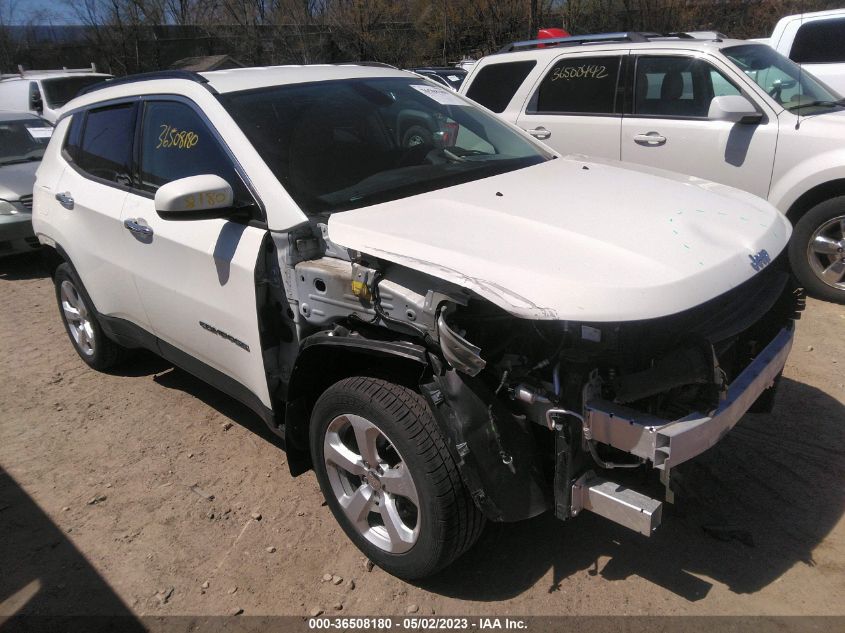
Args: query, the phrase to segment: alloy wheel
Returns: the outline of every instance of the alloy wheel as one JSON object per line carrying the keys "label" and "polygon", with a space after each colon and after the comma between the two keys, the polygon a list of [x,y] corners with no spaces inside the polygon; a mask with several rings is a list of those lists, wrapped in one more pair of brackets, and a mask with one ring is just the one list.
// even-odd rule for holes
{"label": "alloy wheel", "polygon": [[419,536],[421,521],[418,492],[412,475],[404,460],[388,437],[370,421],[360,416],[348,414],[335,417],[328,425],[323,442],[323,455],[331,488],[342,510],[356,530],[370,543],[389,553],[400,554],[412,549]]}
{"label": "alloy wheel", "polygon": [[845,290],[845,215],[830,219],[819,227],[813,234],[808,245],[808,258],[811,268],[820,279],[828,285],[841,290]]}
{"label": "alloy wheel", "polygon": [[91,314],[82,297],[73,284],[67,280],[63,280],[60,287],[60,297],[63,316],[76,346],[85,356],[92,357],[95,352],[94,329]]}

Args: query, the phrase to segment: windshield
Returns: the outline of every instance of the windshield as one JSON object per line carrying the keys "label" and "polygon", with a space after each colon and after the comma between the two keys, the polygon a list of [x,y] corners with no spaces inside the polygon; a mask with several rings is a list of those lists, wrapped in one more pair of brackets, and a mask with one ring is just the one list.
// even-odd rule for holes
{"label": "windshield", "polygon": [[459,184],[537,164],[553,157],[516,132],[451,91],[411,77],[343,80],[279,86],[222,95],[221,101],[283,185],[306,214],[328,213],[366,206]]}
{"label": "windshield", "polygon": [[83,76],[65,77],[41,80],[42,86],[48,106],[53,109],[61,107],[74,98],[81,89],[108,79],[106,76]]}
{"label": "windshield", "polygon": [[0,165],[41,160],[53,129],[51,125],[42,119],[33,118],[29,119],[6,121],[0,119]]}
{"label": "windshield", "polygon": [[839,102],[843,98],[792,61],[778,53],[768,46],[751,44],[725,48],[722,53],[787,110],[804,115],[839,109],[843,107]]}

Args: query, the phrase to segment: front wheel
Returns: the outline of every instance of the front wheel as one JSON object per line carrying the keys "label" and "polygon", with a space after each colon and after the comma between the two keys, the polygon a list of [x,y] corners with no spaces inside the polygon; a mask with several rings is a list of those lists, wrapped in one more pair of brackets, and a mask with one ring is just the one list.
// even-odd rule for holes
{"label": "front wheel", "polygon": [[810,294],[820,298],[839,303],[845,303],[845,196],[840,196],[823,202],[810,209],[796,224],[789,247],[789,258],[794,273],[801,283]]}
{"label": "front wheel", "polygon": [[325,391],[316,403],[311,418],[310,441],[315,472],[328,505],[341,527],[360,550],[378,566],[400,578],[413,579],[428,576],[445,567],[473,544],[481,533],[484,520],[462,483],[456,466],[425,400],[408,388],[370,377],[355,377],[340,381]]}

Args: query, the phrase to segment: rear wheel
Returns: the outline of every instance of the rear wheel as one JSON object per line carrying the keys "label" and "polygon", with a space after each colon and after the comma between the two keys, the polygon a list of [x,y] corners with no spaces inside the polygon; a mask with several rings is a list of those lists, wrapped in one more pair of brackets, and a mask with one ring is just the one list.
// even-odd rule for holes
{"label": "rear wheel", "polygon": [[821,203],[809,210],[796,224],[789,247],[790,264],[796,276],[809,293],[816,297],[840,303],[845,303],[845,195]]}
{"label": "rear wheel", "polygon": [[123,359],[125,350],[107,337],[98,322],[96,313],[85,289],[69,264],[63,263],[56,268],[54,279],[56,295],[61,317],[68,335],[75,350],[88,365],[97,370],[104,370],[113,366]]}
{"label": "rear wheel", "polygon": [[473,544],[480,534],[484,520],[463,485],[457,469],[425,400],[410,389],[375,378],[355,377],[335,383],[319,398],[311,417],[311,448],[315,472],[328,505],[346,534],[374,563],[398,577],[409,579],[425,577],[445,567]]}

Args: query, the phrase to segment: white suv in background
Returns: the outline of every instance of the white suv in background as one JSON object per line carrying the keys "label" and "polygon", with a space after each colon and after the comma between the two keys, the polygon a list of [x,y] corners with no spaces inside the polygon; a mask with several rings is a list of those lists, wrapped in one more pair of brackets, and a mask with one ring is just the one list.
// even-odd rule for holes
{"label": "white suv in background", "polygon": [[[459,90],[563,154],[583,154],[666,169],[737,187],[769,200],[793,222],[795,229],[788,253],[793,271],[809,292],[832,301],[845,302],[845,106],[840,95],[764,44],[706,36],[618,33],[516,43],[478,62]],[[564,197],[558,203],[564,211],[570,202]]]}
{"label": "white suv in background", "polygon": [[[78,356],[96,370],[114,365],[133,347],[148,348],[247,404],[284,440],[292,475],[313,467],[328,505],[351,540],[376,564],[403,578],[423,577],[447,565],[476,540],[486,519],[515,522],[551,509],[563,520],[588,509],[647,535],[660,524],[661,502],[604,478],[613,468],[643,466],[669,486],[672,468],[711,447],[753,406],[766,410],[790,348],[801,298],[783,264],[790,225],[770,204],[745,192],[664,172],[654,176],[594,161],[564,158],[452,91],[405,71],[365,66],[301,66],[229,70],[197,74],[174,71],[116,80],[68,103],[37,174],[33,223],[53,273],[59,312]],[[427,130],[409,147],[410,129]]]}

